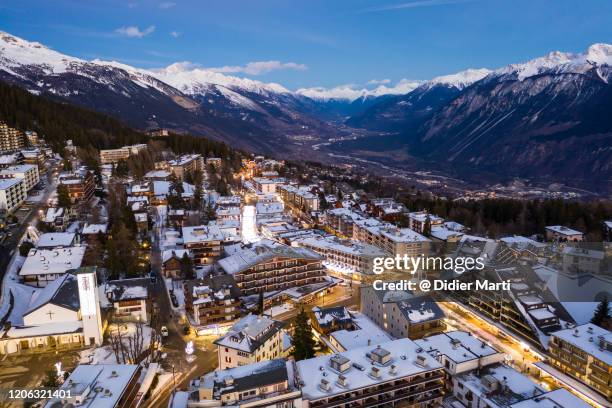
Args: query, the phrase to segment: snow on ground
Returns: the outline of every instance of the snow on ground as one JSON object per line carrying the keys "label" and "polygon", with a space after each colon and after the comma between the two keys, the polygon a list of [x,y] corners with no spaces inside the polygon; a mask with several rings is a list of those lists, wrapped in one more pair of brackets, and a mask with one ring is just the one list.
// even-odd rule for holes
{"label": "snow on ground", "polygon": [[[13,287],[17,287],[15,295],[19,292],[19,287],[24,286],[18,283],[17,278],[18,273],[26,258],[20,255],[17,248],[8,266],[2,282],[2,297],[0,307],[0,320],[9,312],[10,306],[10,297],[9,292]],[[28,301],[31,297],[27,297]]]}
{"label": "snow on ground", "polygon": [[264,314],[273,317],[286,313],[292,310],[295,307],[291,304],[287,303],[283,303],[283,304],[271,307],[272,308],[266,309]]}
{"label": "snow on ground", "polygon": [[[109,344],[105,346],[91,348],[80,352],[80,362],[83,364],[117,364],[117,359],[113,350]],[[133,337],[136,331],[136,324],[129,322],[127,323],[113,323],[108,326],[107,333],[111,335],[116,334],[118,329],[120,330],[123,337],[123,343],[127,346],[129,337]],[[143,351],[147,349],[151,341],[151,335],[152,329],[146,325],[142,325],[143,343]]]}

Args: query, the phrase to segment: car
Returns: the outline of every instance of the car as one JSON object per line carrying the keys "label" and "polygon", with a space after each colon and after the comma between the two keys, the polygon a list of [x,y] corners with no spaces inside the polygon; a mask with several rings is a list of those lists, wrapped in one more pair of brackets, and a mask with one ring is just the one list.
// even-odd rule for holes
{"label": "car", "polygon": [[168,337],[169,333],[168,328],[166,326],[162,326],[160,330],[160,332],[163,338],[164,337]]}
{"label": "car", "polygon": [[157,277],[155,273],[153,272],[151,272],[149,276],[150,278],[150,282],[154,284],[157,282]]}

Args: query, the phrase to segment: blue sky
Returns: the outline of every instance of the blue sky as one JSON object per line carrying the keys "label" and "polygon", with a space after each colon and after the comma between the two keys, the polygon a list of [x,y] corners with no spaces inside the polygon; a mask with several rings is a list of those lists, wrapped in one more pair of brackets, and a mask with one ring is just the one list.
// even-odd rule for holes
{"label": "blue sky", "polygon": [[606,0],[479,0],[311,0],[305,1],[273,0],[217,1],[149,0],[101,1],[89,0],[17,1],[5,0],[0,3],[0,29],[24,38],[41,42],[63,53],[87,59],[112,59],[143,68],[163,67],[178,61],[185,61],[260,80],[278,82],[290,88],[347,84],[365,84],[373,80],[427,79],[469,68],[494,68],[539,56],[553,50],[580,52],[594,42],[612,42],[612,1]]}

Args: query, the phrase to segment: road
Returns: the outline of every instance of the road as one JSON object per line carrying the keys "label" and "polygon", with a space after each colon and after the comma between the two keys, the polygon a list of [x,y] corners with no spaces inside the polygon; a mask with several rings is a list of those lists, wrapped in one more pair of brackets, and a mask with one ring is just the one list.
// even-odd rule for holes
{"label": "road", "polygon": [[[147,406],[154,407],[166,407],[174,389],[187,389],[192,379],[215,369],[217,365],[217,354],[212,342],[215,338],[207,337],[197,337],[193,334],[185,335],[183,331],[184,325],[180,323],[181,316],[172,306],[167,291],[166,284],[161,271],[161,258],[160,239],[164,229],[164,217],[160,208],[155,208],[152,215],[155,221],[151,254],[151,269],[157,278],[154,287],[154,293],[155,305],[160,312],[161,325],[168,328],[169,335],[164,339],[163,352],[166,353],[166,358],[162,360],[161,365],[168,372],[174,372],[174,380],[148,402]],[[185,349],[188,341],[193,341],[195,348],[194,354],[197,358],[190,364],[186,359]]]}
{"label": "road", "polygon": [[39,211],[46,207],[47,202],[52,193],[55,191],[56,185],[53,178],[53,173],[57,168],[57,164],[46,171],[46,186],[42,193],[43,195],[42,199],[31,206],[30,210],[24,216],[18,211],[16,215],[21,217],[18,222],[18,226],[11,231],[12,235],[6,238],[0,247],[0,282],[2,282],[0,290],[0,304],[3,304],[5,295],[4,290],[4,278],[10,261],[12,257],[13,251],[18,250],[17,246],[25,233],[28,226],[32,224],[39,217]]}

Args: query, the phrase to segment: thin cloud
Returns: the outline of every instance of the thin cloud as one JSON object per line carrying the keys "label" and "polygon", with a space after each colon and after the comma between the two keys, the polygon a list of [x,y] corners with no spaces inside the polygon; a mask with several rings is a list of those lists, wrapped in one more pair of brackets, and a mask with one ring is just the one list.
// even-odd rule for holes
{"label": "thin cloud", "polygon": [[262,61],[250,62],[242,66],[226,66],[208,69],[211,71],[222,73],[242,73],[252,75],[260,75],[274,71],[281,70],[306,70],[308,66],[292,62],[282,63],[283,62],[272,60],[274,61]]}
{"label": "thin cloud", "polygon": [[457,4],[472,2],[476,0],[417,0],[415,1],[407,2],[389,5],[385,6],[375,7],[363,9],[358,12],[362,13],[379,12],[416,8]]}
{"label": "thin cloud", "polygon": [[177,5],[176,4],[175,2],[161,2],[158,7],[161,9],[168,9],[173,7]]}
{"label": "thin cloud", "polygon": [[174,38],[178,38],[181,34],[180,32],[175,31],[171,31],[169,34],[170,36]]}
{"label": "thin cloud", "polygon": [[115,30],[115,33],[124,36],[132,38],[142,38],[154,32],[156,27],[152,25],[141,31],[138,26],[127,26],[121,27]]}
{"label": "thin cloud", "polygon": [[373,79],[369,81],[368,80],[367,85],[381,85],[388,84],[392,81],[389,79]]}

